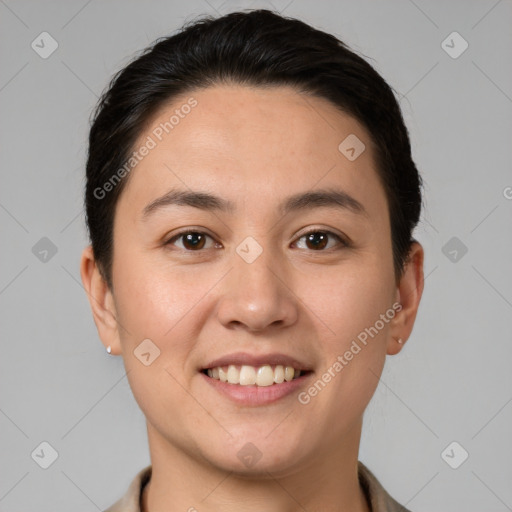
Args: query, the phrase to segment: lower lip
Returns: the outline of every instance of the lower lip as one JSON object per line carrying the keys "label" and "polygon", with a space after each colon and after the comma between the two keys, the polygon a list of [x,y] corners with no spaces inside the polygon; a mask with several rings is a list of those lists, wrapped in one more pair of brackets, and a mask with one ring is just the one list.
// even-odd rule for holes
{"label": "lower lip", "polygon": [[266,405],[292,394],[300,389],[311,374],[307,373],[291,381],[286,381],[280,384],[274,384],[270,386],[261,386],[252,385],[246,386],[234,384],[230,384],[210,377],[200,371],[200,375],[215,389],[240,405],[253,406]]}

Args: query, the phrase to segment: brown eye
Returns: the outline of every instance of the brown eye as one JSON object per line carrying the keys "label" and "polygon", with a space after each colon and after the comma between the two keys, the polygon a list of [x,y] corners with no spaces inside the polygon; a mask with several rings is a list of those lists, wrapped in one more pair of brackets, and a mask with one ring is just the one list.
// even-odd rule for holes
{"label": "brown eye", "polygon": [[314,232],[316,233],[311,233],[306,236],[306,243],[309,248],[316,250],[317,249],[323,249],[327,245],[329,236],[325,233],[319,232]]}
{"label": "brown eye", "polygon": [[[344,247],[349,245],[339,236],[329,231],[325,231],[315,230],[317,231],[312,231],[303,235],[299,238],[299,241],[305,239],[305,248],[310,250],[317,251],[323,251],[325,248],[330,249],[337,245]],[[335,239],[338,243],[338,244],[330,242],[330,239]],[[299,245],[298,241],[295,245]]]}
{"label": "brown eye", "polygon": [[203,248],[205,244],[205,236],[200,233],[194,232],[183,235],[183,244],[185,248],[194,250]]}
{"label": "brown eye", "polygon": [[[212,240],[210,236],[205,233],[194,231],[189,231],[180,233],[169,240],[165,245],[174,245],[182,249],[189,251],[199,251],[204,248],[206,244],[208,239]],[[181,244],[177,243],[181,240]]]}

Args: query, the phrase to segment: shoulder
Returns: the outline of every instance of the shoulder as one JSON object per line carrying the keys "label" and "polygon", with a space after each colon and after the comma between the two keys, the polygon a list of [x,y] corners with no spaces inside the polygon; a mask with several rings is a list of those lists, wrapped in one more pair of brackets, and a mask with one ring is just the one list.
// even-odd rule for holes
{"label": "shoulder", "polygon": [[142,490],[149,480],[151,476],[152,466],[150,465],[140,470],[131,482],[125,494],[117,501],[107,509],[102,512],[140,512],[140,499]]}
{"label": "shoulder", "polygon": [[358,463],[358,474],[360,484],[364,492],[371,507],[371,512],[411,512],[392,498],[383,487],[375,476],[360,460]]}

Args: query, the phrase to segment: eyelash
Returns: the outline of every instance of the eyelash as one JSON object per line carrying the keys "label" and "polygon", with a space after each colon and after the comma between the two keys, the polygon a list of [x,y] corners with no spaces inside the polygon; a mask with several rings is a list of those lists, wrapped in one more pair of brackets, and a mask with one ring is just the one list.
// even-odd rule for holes
{"label": "eyelash", "polygon": [[[316,228],[302,234],[296,241],[300,240],[311,234],[320,233],[333,237],[338,241],[339,246],[331,247],[324,250],[317,250],[311,249],[310,252],[329,252],[351,247],[351,243],[347,240],[339,235],[329,230],[320,229]],[[188,234],[198,234],[207,236],[213,240],[213,237],[203,231],[195,230],[189,228],[174,235],[169,240],[164,243],[164,246],[173,245],[173,242]],[[189,253],[200,252],[204,252],[204,250],[200,249],[196,251],[187,249],[178,248],[178,249]]]}

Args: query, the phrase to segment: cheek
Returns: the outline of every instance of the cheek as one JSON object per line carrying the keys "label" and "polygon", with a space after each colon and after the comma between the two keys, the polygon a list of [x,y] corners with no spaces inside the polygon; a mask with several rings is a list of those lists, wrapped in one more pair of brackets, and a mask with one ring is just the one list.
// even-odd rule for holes
{"label": "cheek", "polygon": [[375,254],[365,253],[326,273],[320,273],[309,282],[314,284],[302,290],[300,297],[308,297],[305,301],[318,320],[318,340],[322,345],[322,368],[317,376],[323,381],[329,381],[325,388],[329,389],[320,400],[329,410],[328,414],[339,419],[339,414],[348,414],[349,409],[355,416],[363,411],[374,392],[385,361],[389,322],[394,316],[393,304],[394,280],[391,258],[384,258]]}
{"label": "cheek", "polygon": [[127,322],[129,333],[125,338],[151,338],[163,342],[172,337],[175,330],[182,328],[182,321],[194,308],[212,285],[213,280],[203,275],[200,280],[193,267],[176,269],[171,266],[160,261],[155,262],[149,256],[142,256],[136,257],[128,257],[116,263],[115,285],[116,306],[120,322]]}
{"label": "cheek", "polygon": [[[301,397],[302,403],[309,402],[305,407],[311,407],[317,418],[325,418],[326,425],[336,424],[339,428],[348,429],[361,417],[376,389],[386,356],[386,341],[390,324],[382,321],[380,315],[392,310],[391,293],[393,280],[377,266],[369,266],[359,269],[354,266],[347,273],[337,269],[338,274],[316,279],[314,287],[309,287],[309,297],[305,304],[313,311],[317,330],[316,335],[321,347],[322,362],[311,387],[305,390],[306,394]],[[333,438],[335,443],[336,433],[329,433]]]}
{"label": "cheek", "polygon": [[[392,269],[378,264],[368,265],[348,264],[323,274],[319,273],[314,279],[309,280],[309,286],[303,290],[300,295],[325,326],[328,339],[332,340],[334,345],[349,342],[361,332],[373,325],[379,320],[381,315],[391,308],[394,289]],[[385,330],[379,323],[380,330]]]}
{"label": "cheek", "polygon": [[[197,276],[190,272],[174,272],[170,269],[165,270],[140,259],[131,257],[117,263],[115,289],[118,320],[125,329],[120,330],[124,364],[131,389],[137,403],[150,423],[157,426],[160,432],[188,432],[182,418],[192,418],[196,421],[201,421],[201,415],[195,403],[182,387],[187,381],[184,370],[198,333],[194,329],[199,329],[201,322],[197,317],[204,314],[200,300],[212,285],[205,277],[199,285]],[[142,341],[150,339],[150,344],[146,341],[144,353],[149,352],[149,365],[145,364],[140,348]],[[184,414],[173,414],[178,408]],[[169,410],[169,414],[161,413]]]}

